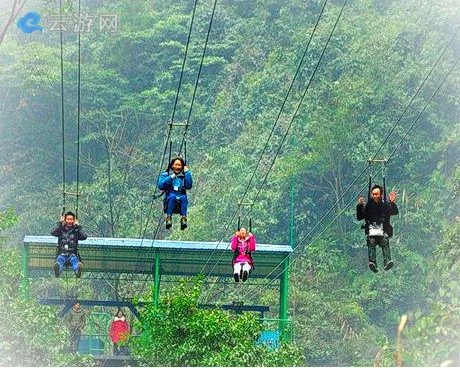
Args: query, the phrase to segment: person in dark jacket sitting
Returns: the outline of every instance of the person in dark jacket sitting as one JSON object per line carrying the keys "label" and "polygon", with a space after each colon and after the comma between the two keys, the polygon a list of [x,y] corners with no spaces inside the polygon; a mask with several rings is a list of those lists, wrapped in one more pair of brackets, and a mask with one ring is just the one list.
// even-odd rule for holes
{"label": "person in dark jacket sitting", "polygon": [[59,277],[66,264],[70,264],[78,279],[81,277],[82,269],[82,265],[78,258],[78,241],[87,239],[87,235],[86,235],[76,219],[74,213],[69,211],[63,216],[61,216],[60,220],[52,231],[51,235],[58,237],[57,254],[56,261],[54,265],[54,272],[56,277]]}
{"label": "person in dark jacket sitting", "polygon": [[376,260],[376,246],[378,245],[382,248],[382,252],[384,261],[384,269],[388,270],[392,268],[394,264],[391,259],[391,255],[389,243],[389,239],[393,234],[393,229],[390,223],[390,216],[398,215],[398,208],[395,202],[396,194],[393,190],[389,195],[389,203],[382,198],[383,192],[383,188],[379,185],[374,185],[371,190],[371,200],[365,204],[362,195],[358,200],[356,211],[358,220],[365,220],[365,232],[367,236],[367,241],[369,261],[369,269],[375,273],[378,272]]}
{"label": "person in dark jacket sitting", "polygon": [[[165,201],[166,209],[165,208],[166,217],[165,224],[167,229],[172,228],[172,215],[177,202],[180,208],[180,217],[181,215],[180,226],[181,230],[187,229],[187,214],[188,200],[186,190],[192,189],[193,183],[192,174],[182,158],[176,157],[170,161],[167,171],[162,173],[158,180],[158,188],[165,191],[166,195]],[[173,174],[169,174],[171,170]]]}

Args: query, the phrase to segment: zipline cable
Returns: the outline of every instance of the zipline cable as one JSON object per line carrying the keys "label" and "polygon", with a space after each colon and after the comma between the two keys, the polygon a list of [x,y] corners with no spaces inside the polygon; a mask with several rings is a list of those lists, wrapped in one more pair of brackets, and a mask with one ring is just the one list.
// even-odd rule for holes
{"label": "zipline cable", "polygon": [[432,73],[436,67],[450,45],[460,30],[460,27],[458,27],[438,58],[431,68],[430,70],[412,98],[392,128],[387,135],[382,144],[380,148],[371,159],[375,159],[380,152],[383,146],[388,140],[390,136],[411,105],[412,103],[419,94],[421,90]]}
{"label": "zipline cable", "polygon": [[[195,0],[194,5],[192,12],[191,21],[188,33],[186,46],[185,48],[178,85],[170,121],[168,124],[168,129],[167,138],[166,138],[162,157],[157,177],[157,182],[163,170],[164,161],[166,154],[168,145],[171,135],[175,117],[178,101],[182,84],[186,61],[187,56],[193,27],[198,0]],[[158,187],[155,182],[155,187],[150,204],[146,222],[145,223],[144,229],[142,229],[142,238],[141,245],[142,245],[148,226],[153,208],[154,202],[158,197],[156,195]],[[161,218],[155,232],[154,241],[159,230],[161,223]]]}
{"label": "zipline cable", "polygon": [[[345,0],[342,5],[341,9],[328,38],[311,76],[298,103],[293,116],[290,121],[281,142],[275,155],[272,161],[260,187],[253,202],[253,204],[250,208],[249,215],[253,210],[253,206],[256,202],[261,191],[266,182],[266,181],[283,146],[292,125],[307,93],[315,75],[323,58],[328,45],[333,35],[339,21],[340,20],[348,0]],[[217,262],[214,265],[210,272],[212,272],[225,253],[225,250],[222,250]]]}
{"label": "zipline cable", "polygon": [[[208,28],[205,42],[202,53],[198,72],[194,88],[191,102],[186,121],[185,129],[183,135],[182,141],[179,150],[179,157],[182,152],[182,148],[184,145],[184,156],[186,156],[186,137],[188,128],[190,124],[190,120],[195,100],[202,69],[206,53],[211,31],[214,17],[217,3],[217,0],[214,1],[214,2],[212,11]],[[184,157],[184,161],[187,162],[186,157]]]}
{"label": "zipline cable", "polygon": [[[440,89],[448,77],[456,66],[460,60],[460,58],[458,58],[443,78],[441,82],[435,90],[420,112],[405,133],[391,153],[387,159],[387,162],[390,161],[397,150],[401,145],[418,121],[425,111],[428,106],[437,94]],[[264,279],[266,279],[273,274],[275,270],[279,268],[289,256],[288,256],[273,269]],[[308,248],[308,243],[299,253],[294,259],[291,264],[295,262]],[[344,212],[347,207],[351,202],[351,200],[346,207],[344,207],[334,219],[333,222]],[[314,229],[313,229],[298,243],[300,244],[304,242],[311,234]],[[328,227],[332,226],[332,221],[331,223],[318,235],[322,235]],[[283,270],[274,278],[272,280],[277,279],[285,271]],[[383,168],[382,166],[374,175],[374,176],[378,174]],[[265,286],[255,294],[259,295],[262,290],[265,289]],[[367,187],[367,183],[360,192],[361,193]],[[360,177],[367,169],[367,167],[361,172]],[[357,195],[353,197],[352,201],[356,199]],[[352,182],[355,183],[359,177]],[[322,221],[325,217],[324,215],[320,221]],[[316,241],[319,237],[317,236],[314,241]],[[299,249],[298,245],[295,249]],[[273,281],[270,281],[267,285],[271,283]],[[342,195],[341,198],[342,199],[344,195]],[[294,251],[292,254],[296,252]],[[245,294],[248,295],[249,293]]]}
{"label": "zipline cable", "polygon": [[[76,217],[78,220],[79,200],[79,194],[80,156],[80,126],[81,104],[81,31],[82,30],[78,29],[78,59],[77,92],[77,137],[76,172]],[[81,0],[78,0],[78,11],[79,21],[81,21]],[[80,23],[78,26],[80,27]]]}
{"label": "zipline cable", "polygon": [[[305,89],[299,102],[298,103],[293,116],[290,121],[286,130],[283,136],[282,140],[265,176],[262,183],[259,188],[254,199],[254,203],[256,202],[260,194],[275,163],[277,158],[280,153],[292,125],[297,116],[299,110],[302,104],[312,82],[315,76],[321,62],[325,53],[327,47],[333,35],[337,25],[341,17],[348,0],[345,0],[342,6],[339,14],[330,33],[325,45],[319,58],[316,64],[313,72]],[[254,207],[251,207],[249,214],[250,215]]]}
{"label": "zipline cable", "polygon": [[[170,122],[168,124],[168,131],[166,139],[164,143],[164,148],[162,157],[157,176],[157,181],[163,171],[163,167],[168,147],[168,143],[172,144],[171,138],[174,121],[177,108],[178,100],[182,84],[187,56],[195,17],[198,0],[195,0],[192,12],[191,21],[187,38],[187,41],[184,53],[179,81],[177,89]],[[144,228],[142,229],[141,247],[144,241],[150,220],[153,211],[154,201],[163,195],[164,191],[159,195],[157,195],[158,186],[155,182],[155,187],[150,204]],[[158,222],[154,232],[151,247],[153,253],[153,246],[161,226],[163,215],[163,211],[162,211],[158,218]],[[145,286],[146,280],[145,280],[140,290],[142,291]],[[138,259],[140,253],[138,251]]]}
{"label": "zipline cable", "polygon": [[[241,198],[240,202],[243,201],[251,185],[259,166],[259,162],[260,162],[268,147],[269,142],[278,123],[288,98],[292,90],[294,84],[300,71],[310,46],[312,39],[316,32],[317,28],[325,9],[328,0],[325,0],[322,7],[319,15],[317,19],[314,27],[306,46],[301,59],[296,69],[293,79],[292,79],[286,95],[284,99],[279,112],[272,127],[267,140],[260,155],[255,168],[247,185],[243,195]],[[201,274],[207,266],[210,260],[214,254],[220,244],[227,235],[231,224],[234,220],[238,212],[238,207],[234,212],[232,218],[227,224],[224,230],[224,234],[207,260],[204,266],[201,268]],[[214,266],[211,271],[214,270]]]}
{"label": "zipline cable", "polygon": [[[66,207],[66,185],[65,148],[65,131],[64,94],[64,76],[63,53],[63,30],[61,26],[60,35],[60,76],[61,78],[60,82],[61,96],[61,133],[62,155],[62,215],[66,214],[65,213]],[[62,24],[62,0],[60,0],[59,4],[59,8],[60,20]]]}
{"label": "zipline cable", "polygon": [[[433,65],[428,74],[423,81],[421,85],[417,90],[416,94],[412,97],[409,103],[403,111],[393,126],[390,132],[393,132],[404,116],[413,102],[415,98],[419,93],[421,89],[424,85],[428,78],[432,73],[435,68],[459,31],[460,26],[452,36],[444,48],[440,56]],[[313,232],[322,222],[337,206],[348,192],[353,186],[361,177],[365,173],[367,168],[364,168],[360,173],[344,192],[343,192],[341,196],[327,212],[321,218],[317,223],[307,235],[308,238]],[[387,142],[390,135],[390,133],[384,140],[377,151],[373,158],[374,159],[378,154]],[[426,105],[424,109],[428,106]],[[252,206],[251,209],[252,212]]]}

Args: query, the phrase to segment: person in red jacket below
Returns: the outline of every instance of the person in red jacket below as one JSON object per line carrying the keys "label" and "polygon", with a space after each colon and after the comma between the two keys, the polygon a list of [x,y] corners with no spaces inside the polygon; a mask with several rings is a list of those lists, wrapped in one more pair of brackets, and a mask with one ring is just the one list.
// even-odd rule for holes
{"label": "person in red jacket below", "polygon": [[242,227],[234,235],[231,242],[231,248],[235,253],[232,263],[234,275],[235,282],[246,281],[250,272],[254,267],[252,257],[252,253],[256,248],[256,243],[255,236],[251,233],[247,232],[246,228]]}
{"label": "person in red jacket below", "polygon": [[121,342],[125,342],[130,332],[130,327],[127,321],[124,313],[122,310],[118,310],[112,321],[110,325],[109,331],[109,335],[114,345],[113,354],[118,356],[121,355],[128,355],[127,348],[126,344],[120,347],[119,344]]}

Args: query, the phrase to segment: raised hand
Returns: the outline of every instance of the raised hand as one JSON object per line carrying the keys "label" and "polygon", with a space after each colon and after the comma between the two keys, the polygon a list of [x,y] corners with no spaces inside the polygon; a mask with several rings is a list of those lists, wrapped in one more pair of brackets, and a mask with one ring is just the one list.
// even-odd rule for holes
{"label": "raised hand", "polygon": [[394,202],[396,198],[396,193],[394,190],[390,192],[389,196],[389,200],[390,202]]}

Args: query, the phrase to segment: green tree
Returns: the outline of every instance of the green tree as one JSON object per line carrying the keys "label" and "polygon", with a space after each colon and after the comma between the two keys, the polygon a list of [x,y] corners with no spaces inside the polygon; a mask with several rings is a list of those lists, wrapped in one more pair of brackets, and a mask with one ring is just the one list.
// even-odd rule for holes
{"label": "green tree", "polygon": [[269,350],[263,346],[256,346],[255,343],[261,331],[262,326],[255,315],[248,313],[233,315],[226,311],[215,309],[198,309],[198,301],[202,287],[201,282],[183,282],[162,296],[158,309],[149,304],[141,311],[141,315],[136,327],[140,329],[140,336],[132,337],[130,343],[133,354],[138,357],[142,365],[155,366],[294,366],[303,365],[303,361],[299,346],[284,344],[277,350]]}

